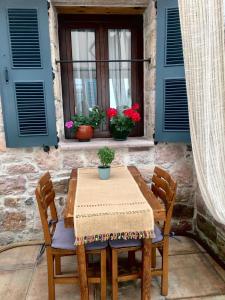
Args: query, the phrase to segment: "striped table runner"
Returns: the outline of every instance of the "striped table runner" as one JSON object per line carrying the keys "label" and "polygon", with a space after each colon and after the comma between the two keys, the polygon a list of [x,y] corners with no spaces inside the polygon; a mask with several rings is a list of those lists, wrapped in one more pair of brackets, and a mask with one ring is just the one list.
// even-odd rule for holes
{"label": "striped table runner", "polygon": [[74,242],[78,245],[100,240],[102,241],[112,239],[127,239],[154,238],[154,219],[152,209],[142,194],[137,184],[127,167],[122,166],[120,167],[111,167],[111,176],[109,180],[100,180],[98,176],[98,172],[97,168],[86,168],[78,169],[78,178],[75,203],[74,208],[74,221],[76,241]]}

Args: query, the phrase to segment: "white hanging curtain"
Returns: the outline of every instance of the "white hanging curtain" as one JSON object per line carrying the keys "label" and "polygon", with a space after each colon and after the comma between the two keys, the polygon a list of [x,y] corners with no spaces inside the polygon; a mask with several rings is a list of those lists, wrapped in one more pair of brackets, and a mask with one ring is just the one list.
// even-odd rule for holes
{"label": "white hanging curtain", "polygon": [[[132,102],[131,97],[131,62],[110,62],[109,65],[109,75],[110,103],[110,107],[118,108],[122,108],[125,106],[131,106]],[[131,60],[131,34],[130,30],[124,29],[110,29],[108,32],[109,56],[109,60]]]}
{"label": "white hanging curtain", "polygon": [[180,15],[184,57],[188,99],[191,137],[193,150],[194,159],[198,182],[204,200],[207,207],[215,219],[219,222],[225,224],[225,73],[224,57],[225,53],[224,40],[223,0],[178,0]]}

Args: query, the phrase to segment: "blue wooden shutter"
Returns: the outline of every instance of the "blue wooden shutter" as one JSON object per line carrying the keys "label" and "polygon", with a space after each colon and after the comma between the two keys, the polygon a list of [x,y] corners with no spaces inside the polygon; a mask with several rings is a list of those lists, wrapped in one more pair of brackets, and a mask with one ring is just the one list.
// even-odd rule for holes
{"label": "blue wooden shutter", "polygon": [[51,60],[48,17],[48,9],[46,0],[0,0],[0,32],[1,36],[0,69],[1,74],[0,78],[4,121],[6,140],[7,147],[26,147],[30,146],[57,145],[56,127]]}
{"label": "blue wooden shutter", "polygon": [[155,140],[163,142],[190,142],[188,107],[184,69],[183,53],[178,4],[178,0],[157,0],[157,50],[156,73],[156,125]]}

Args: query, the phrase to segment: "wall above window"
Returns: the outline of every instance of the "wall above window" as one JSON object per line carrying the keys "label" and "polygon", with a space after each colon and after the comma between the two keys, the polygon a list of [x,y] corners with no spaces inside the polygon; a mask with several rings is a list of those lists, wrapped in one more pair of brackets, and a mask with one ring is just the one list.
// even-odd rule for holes
{"label": "wall above window", "polygon": [[[128,7],[147,7],[149,1],[147,0],[137,0],[133,1],[121,0],[86,0],[85,2],[85,6],[102,7],[124,7],[122,6]],[[79,7],[84,7],[84,1],[82,0],[75,0],[77,1],[71,0],[52,0],[51,2],[54,6],[58,6],[62,7],[63,6]]]}

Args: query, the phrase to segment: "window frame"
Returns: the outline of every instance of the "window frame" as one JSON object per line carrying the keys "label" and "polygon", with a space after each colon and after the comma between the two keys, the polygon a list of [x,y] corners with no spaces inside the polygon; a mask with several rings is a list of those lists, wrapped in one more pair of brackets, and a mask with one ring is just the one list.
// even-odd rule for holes
{"label": "window frame", "polygon": [[[58,18],[59,30],[59,38],[60,60],[72,60],[71,34],[71,30],[82,29],[94,29],[96,34],[96,60],[103,59],[108,61],[108,29],[127,29],[131,30],[131,56],[133,59],[138,58],[143,58],[143,15],[97,15],[75,14],[71,15],[67,14],[59,14]],[[131,136],[143,136],[144,131],[143,98],[143,63],[131,63],[131,70],[132,102],[138,102],[140,106],[140,112],[142,117],[141,122],[137,123],[134,129],[131,133]],[[74,113],[76,100],[75,97],[73,82],[73,63],[61,63],[61,69],[62,91],[63,101],[64,119],[69,120]],[[104,111],[109,107],[109,85],[108,81],[109,75],[109,70],[108,63],[96,63],[97,95],[98,103]],[[109,126],[108,123],[100,130],[95,130],[95,137],[110,137]],[[69,130],[65,128],[65,138],[74,138],[73,133]]]}

